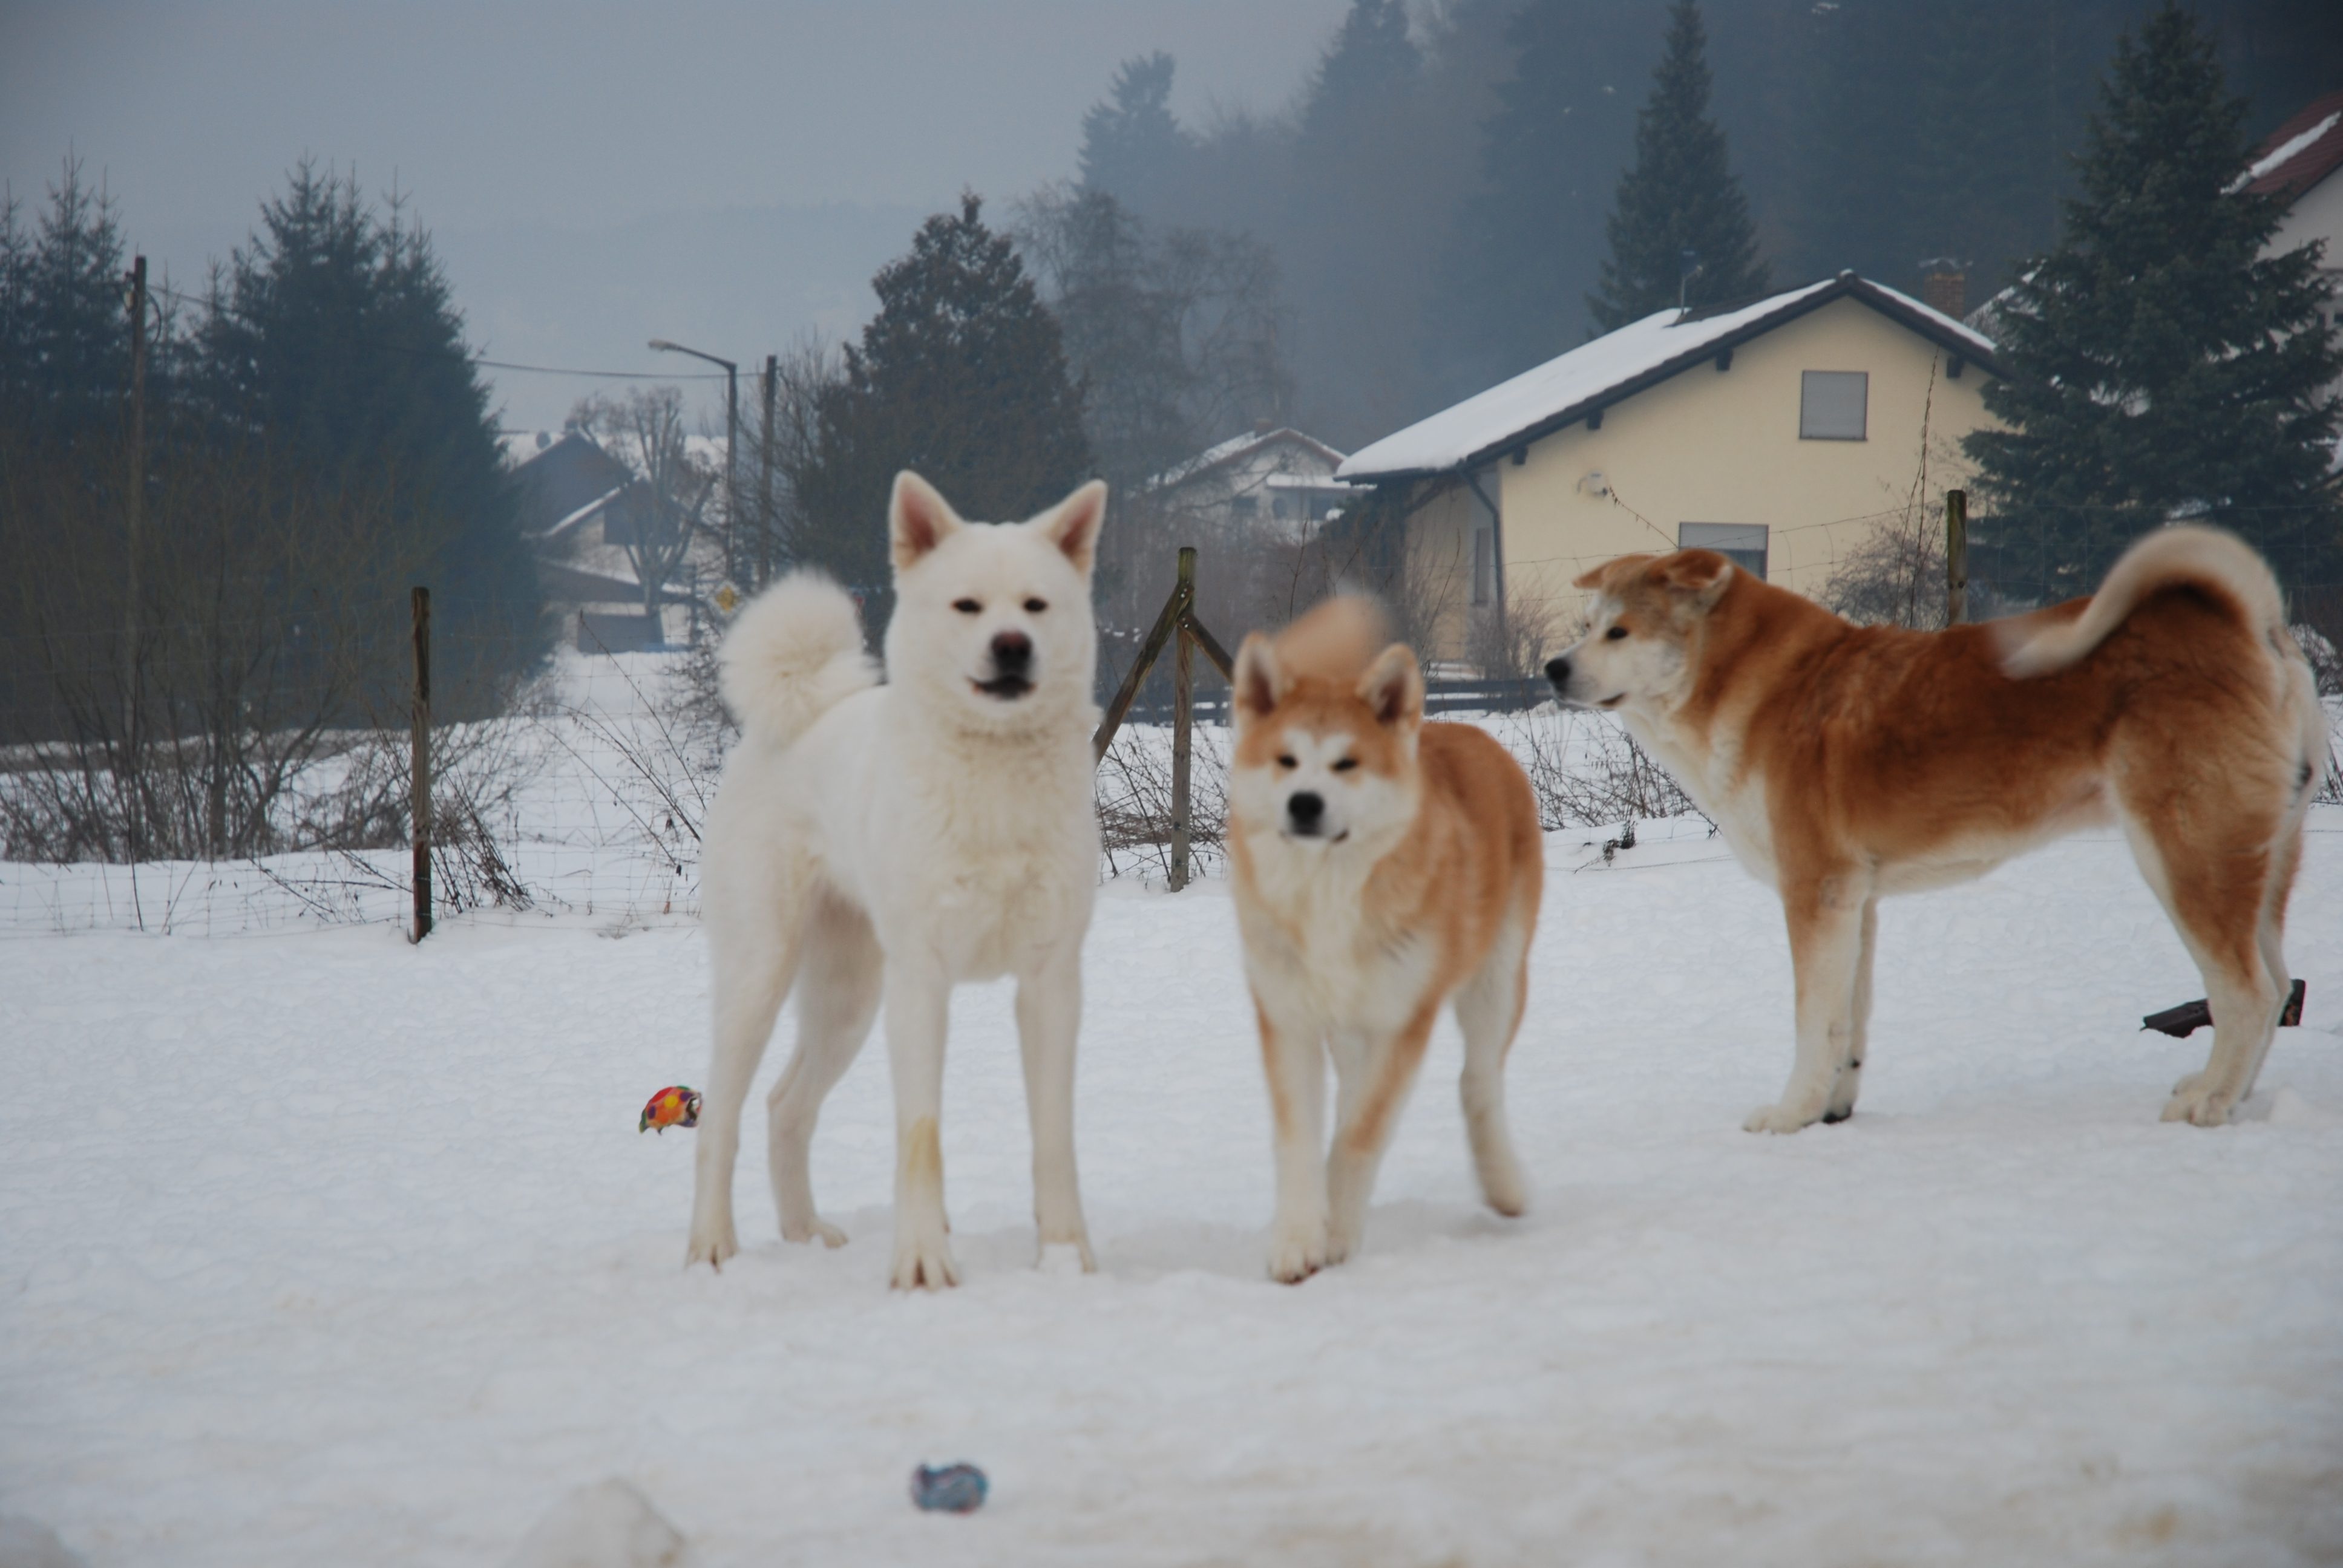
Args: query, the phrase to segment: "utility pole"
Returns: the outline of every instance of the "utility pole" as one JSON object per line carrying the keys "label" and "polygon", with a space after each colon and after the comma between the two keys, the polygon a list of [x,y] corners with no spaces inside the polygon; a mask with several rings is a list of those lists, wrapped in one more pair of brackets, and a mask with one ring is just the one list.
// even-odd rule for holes
{"label": "utility pole", "polygon": [[759,503],[758,587],[761,588],[769,582],[775,568],[776,543],[774,533],[772,481],[778,386],[778,356],[769,354],[764,364],[762,387],[762,431]]}
{"label": "utility pole", "polygon": [[130,858],[134,862],[140,857],[142,831],[138,809],[140,732],[139,692],[141,575],[140,570],[145,481],[144,432],[147,297],[147,258],[139,254],[126,279],[130,286],[131,343],[129,485],[126,508],[126,691],[124,794]]}

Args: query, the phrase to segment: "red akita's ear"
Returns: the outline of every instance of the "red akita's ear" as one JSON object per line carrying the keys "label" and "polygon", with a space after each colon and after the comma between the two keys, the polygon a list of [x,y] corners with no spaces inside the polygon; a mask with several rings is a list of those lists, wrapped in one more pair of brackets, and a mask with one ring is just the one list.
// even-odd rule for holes
{"label": "red akita's ear", "polygon": [[1239,648],[1232,668],[1233,704],[1242,718],[1261,718],[1272,711],[1284,693],[1286,681],[1279,667],[1272,644],[1267,637],[1257,631],[1249,633]]}
{"label": "red akita's ear", "polygon": [[1688,549],[1657,558],[1650,569],[1651,579],[1672,593],[1689,599],[1703,610],[1714,605],[1729,586],[1735,568],[1720,553],[1704,549]]}
{"label": "red akita's ear", "polygon": [[1584,590],[1599,588],[1618,570],[1635,570],[1654,558],[1646,553],[1618,558],[1589,570],[1574,579],[1573,587]]}
{"label": "red akita's ear", "polygon": [[1082,576],[1091,575],[1098,534],[1101,524],[1109,488],[1103,480],[1092,480],[1076,490],[1051,511],[1036,519],[1034,525],[1061,550]]}
{"label": "red akita's ear", "polygon": [[963,526],[961,519],[936,488],[914,472],[907,469],[896,475],[890,498],[889,518],[892,560],[898,573],[909,569]]}
{"label": "red akita's ear", "polygon": [[1422,719],[1424,696],[1423,678],[1413,650],[1404,644],[1393,643],[1383,651],[1360,678],[1356,691],[1382,725],[1413,724]]}

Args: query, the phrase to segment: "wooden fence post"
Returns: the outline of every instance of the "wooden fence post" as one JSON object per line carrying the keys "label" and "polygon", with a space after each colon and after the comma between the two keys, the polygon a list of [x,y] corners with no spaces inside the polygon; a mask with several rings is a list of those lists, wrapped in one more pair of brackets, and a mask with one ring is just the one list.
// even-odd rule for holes
{"label": "wooden fence post", "polygon": [[432,890],[430,857],[432,836],[430,729],[429,589],[419,585],[412,589],[414,687],[411,740],[411,778],[413,940],[418,943],[432,929]]}
{"label": "wooden fence post", "polygon": [[1961,624],[1966,618],[1968,579],[1966,490],[1956,488],[1946,493],[1946,626]]}
{"label": "wooden fence post", "polygon": [[1197,549],[1192,546],[1179,548],[1176,597],[1182,606],[1174,657],[1172,854],[1169,879],[1170,890],[1179,891],[1188,883],[1190,866],[1190,832],[1193,637],[1188,626],[1193,598]]}

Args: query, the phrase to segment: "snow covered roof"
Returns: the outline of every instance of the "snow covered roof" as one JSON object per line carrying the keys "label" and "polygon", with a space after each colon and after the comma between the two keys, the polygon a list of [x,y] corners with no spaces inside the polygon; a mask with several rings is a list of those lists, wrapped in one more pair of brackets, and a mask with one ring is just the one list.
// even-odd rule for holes
{"label": "snow covered roof", "polygon": [[2232,189],[2242,188],[2258,195],[2272,195],[2292,202],[2343,164],[2343,90],[2316,99],[2267,137]]}
{"label": "snow covered roof", "polygon": [[1332,465],[1340,465],[1345,458],[1342,452],[1307,434],[1290,427],[1252,431],[1221,442],[1155,477],[1147,483],[1146,489],[1164,488],[1182,484],[1243,457],[1269,445],[1299,444]]}
{"label": "snow covered roof", "polygon": [[1489,461],[1506,449],[1533,441],[1840,298],[1854,298],[1996,376],[2002,374],[1992,341],[1967,326],[1898,292],[1848,273],[1749,302],[1683,312],[1671,308],[1634,322],[1370,445],[1340,465],[1337,477],[1348,479],[1382,479],[1448,471]]}

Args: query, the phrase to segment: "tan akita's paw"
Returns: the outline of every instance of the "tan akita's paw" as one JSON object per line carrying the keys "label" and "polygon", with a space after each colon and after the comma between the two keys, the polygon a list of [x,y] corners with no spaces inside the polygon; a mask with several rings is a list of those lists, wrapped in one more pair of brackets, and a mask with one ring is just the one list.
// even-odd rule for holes
{"label": "tan akita's paw", "polygon": [[2198,1072],[2179,1081],[2161,1114],[2162,1121],[2186,1121],[2200,1127],[2214,1127],[2228,1124],[2235,1107],[2235,1094],[2208,1087],[2206,1073]]}
{"label": "tan akita's paw", "polygon": [[734,1226],[728,1221],[719,1222],[694,1222],[687,1246],[686,1268],[703,1261],[719,1271],[724,1261],[737,1255],[739,1248]]}
{"label": "tan akita's paw", "polygon": [[1272,1280],[1287,1284],[1299,1283],[1326,1265],[1329,1261],[1326,1231],[1322,1222],[1307,1226],[1281,1227],[1273,1233],[1268,1259],[1268,1273]]}
{"label": "tan akita's paw", "polygon": [[940,1231],[932,1235],[898,1238],[890,1279],[891,1288],[907,1291],[915,1289],[940,1290],[957,1286],[960,1280],[946,1237]]}
{"label": "tan akita's paw", "polygon": [[1759,1107],[1748,1114],[1742,1124],[1746,1131],[1785,1134],[1794,1133],[1818,1120],[1820,1111],[1784,1102]]}

